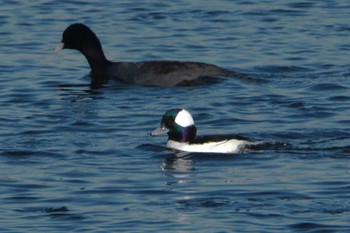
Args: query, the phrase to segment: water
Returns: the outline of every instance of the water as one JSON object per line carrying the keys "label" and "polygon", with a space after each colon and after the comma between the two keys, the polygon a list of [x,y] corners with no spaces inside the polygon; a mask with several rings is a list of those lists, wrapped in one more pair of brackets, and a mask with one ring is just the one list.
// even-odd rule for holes
{"label": "water", "polygon": [[[7,232],[204,232],[348,232],[350,228],[350,167],[349,163],[350,143],[349,122],[350,54],[348,13],[350,5],[347,1],[180,1],[163,2],[155,1],[87,1],[80,2],[66,1],[3,2],[0,7],[0,57],[0,106],[0,181],[1,187],[0,232]],[[80,53],[66,50],[54,55],[53,50],[69,23],[83,22],[90,26],[101,39],[107,57],[115,61],[136,61],[156,59],[190,60],[216,64],[250,76],[249,80],[229,79],[211,86],[164,88],[121,85],[111,82],[100,89],[90,88],[88,64]],[[164,148],[166,137],[151,138],[148,133],[157,127],[164,112],[173,107],[185,107],[193,113],[199,133],[233,133],[268,142],[268,146],[236,155],[213,155],[193,154],[180,158]]]}

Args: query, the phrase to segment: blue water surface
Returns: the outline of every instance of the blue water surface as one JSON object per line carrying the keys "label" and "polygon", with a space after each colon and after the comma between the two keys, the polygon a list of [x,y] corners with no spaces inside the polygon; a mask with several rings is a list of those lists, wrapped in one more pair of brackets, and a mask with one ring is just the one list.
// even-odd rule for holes
{"label": "blue water surface", "polygon": [[[350,226],[350,64],[350,26],[349,22],[350,2],[333,0],[323,1],[220,0],[216,1],[92,1],[13,1],[4,1],[0,6],[0,107],[0,232],[291,232],[350,232]],[[107,57],[113,61],[186,60],[211,63],[234,70],[249,78],[231,78],[212,85],[170,88],[146,87],[110,82],[100,88],[91,88],[88,63],[77,51],[65,50],[58,54],[52,53],[55,46],[60,40],[63,31],[70,23],[84,22],[99,36]],[[159,125],[163,112],[174,107],[185,107],[193,114],[199,134],[234,133],[264,142],[263,146],[235,155],[191,154],[180,157],[165,148],[166,137],[152,138],[148,134]]]}

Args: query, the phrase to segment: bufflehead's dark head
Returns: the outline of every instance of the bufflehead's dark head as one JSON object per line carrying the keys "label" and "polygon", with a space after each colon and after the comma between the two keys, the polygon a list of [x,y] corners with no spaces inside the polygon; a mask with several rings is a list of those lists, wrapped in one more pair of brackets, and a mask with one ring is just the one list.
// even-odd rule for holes
{"label": "bufflehead's dark head", "polygon": [[85,25],[80,23],[76,23],[71,25],[67,27],[63,33],[61,42],[56,46],[55,51],[56,52],[58,52],[63,49],[74,49],[79,51],[83,53],[87,49],[95,49],[102,50],[101,44],[99,40],[95,34],[90,28]]}
{"label": "bufflehead's dark head", "polygon": [[196,134],[196,128],[194,124],[194,121],[191,115],[187,110],[183,109],[171,109],[166,112],[163,116],[160,127],[154,130],[150,135],[155,136],[161,134],[167,133],[170,141],[171,140],[182,142],[190,142],[195,138]]}

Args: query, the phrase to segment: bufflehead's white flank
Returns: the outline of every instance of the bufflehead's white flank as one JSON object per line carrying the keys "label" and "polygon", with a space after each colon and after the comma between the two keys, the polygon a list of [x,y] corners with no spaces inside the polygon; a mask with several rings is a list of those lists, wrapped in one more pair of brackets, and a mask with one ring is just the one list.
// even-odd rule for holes
{"label": "bufflehead's white flank", "polygon": [[92,80],[96,83],[103,83],[110,79],[120,80],[126,83],[150,86],[170,87],[175,86],[185,86],[206,83],[215,81],[213,77],[233,77],[238,74],[234,72],[214,65],[204,63],[194,62],[166,61],[125,62],[115,62],[109,61],[105,56],[100,41],[93,31],[85,25],[80,23],[76,23],[67,27],[63,33],[62,40],[56,47],[55,52],[58,52],[63,49],[72,49],[80,51],[85,57],[90,65]]}
{"label": "bufflehead's white flank", "polygon": [[163,115],[160,127],[154,130],[150,135],[154,136],[162,134],[167,133],[168,135],[167,147],[173,149],[181,151],[192,152],[227,153],[239,153],[245,146],[255,144],[255,143],[246,138],[238,136],[228,135],[218,135],[196,136],[196,132],[197,130],[195,126],[194,121],[191,115],[187,110],[183,109],[170,109]]}

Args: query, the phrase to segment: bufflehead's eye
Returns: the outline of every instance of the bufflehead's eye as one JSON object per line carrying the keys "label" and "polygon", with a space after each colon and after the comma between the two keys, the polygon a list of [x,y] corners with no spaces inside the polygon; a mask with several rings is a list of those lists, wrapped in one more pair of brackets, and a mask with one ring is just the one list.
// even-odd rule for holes
{"label": "bufflehead's eye", "polygon": [[170,128],[173,124],[175,121],[175,117],[171,116],[169,118],[168,116],[165,120],[164,118],[164,126]]}

